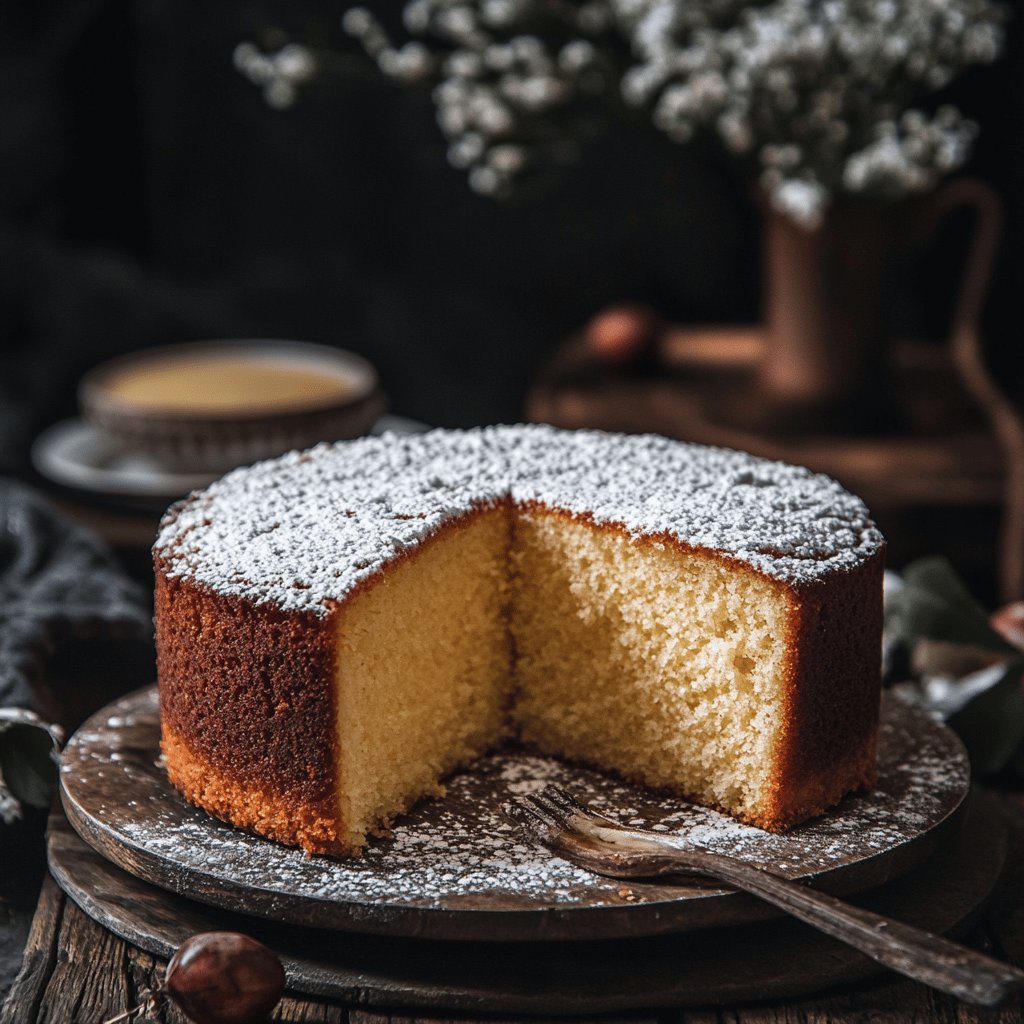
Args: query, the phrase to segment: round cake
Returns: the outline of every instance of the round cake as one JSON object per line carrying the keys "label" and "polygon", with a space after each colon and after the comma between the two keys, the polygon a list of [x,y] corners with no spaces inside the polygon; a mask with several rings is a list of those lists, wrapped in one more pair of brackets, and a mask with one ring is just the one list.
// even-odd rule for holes
{"label": "round cake", "polygon": [[351,855],[417,799],[442,792],[445,774],[509,738],[723,810],[749,823],[778,831],[823,811],[851,791],[872,784],[879,697],[883,541],[862,503],[831,479],[785,464],[665,439],[523,425],[372,438],[320,446],[233,472],[167,511],[155,547],[155,615],[163,747],[169,777],[186,798],[226,821],[313,852]]}

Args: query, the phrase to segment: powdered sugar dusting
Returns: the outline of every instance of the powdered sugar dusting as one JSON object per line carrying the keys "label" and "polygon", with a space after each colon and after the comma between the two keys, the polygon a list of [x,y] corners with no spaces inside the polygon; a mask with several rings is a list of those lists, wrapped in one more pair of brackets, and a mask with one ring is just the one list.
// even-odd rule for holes
{"label": "powdered sugar dusting", "polygon": [[223,591],[319,615],[404,550],[421,542],[446,521],[479,505],[512,498],[515,502],[535,502],[623,527],[633,536],[669,534],[690,545],[724,552],[777,579],[808,583],[860,564],[883,543],[862,502],[829,478],[799,468],[733,451],[682,443],[654,435],[627,436],[593,431],[564,431],[536,424],[367,438],[330,444],[237,470],[168,511],[155,544],[168,575],[189,577]]}
{"label": "powdered sugar dusting", "polygon": [[354,861],[312,856],[230,827],[183,802],[156,765],[159,729],[155,690],[129,698],[87,723],[68,745],[63,758],[62,783],[70,800],[123,846],[161,861],[175,864],[185,879],[201,879],[209,901],[245,910],[247,890],[280,893],[276,914],[287,921],[296,904],[317,903],[335,924],[359,910],[389,911],[527,910],[657,903],[708,897],[707,888],[622,882],[598,877],[546,852],[506,820],[500,807],[514,797],[555,782],[619,822],[656,829],[679,843],[694,843],[799,877],[846,868],[915,840],[944,820],[964,797],[970,781],[967,758],[955,737],[919,710],[893,698],[886,701],[880,736],[878,787],[871,793],[847,798],[834,812],[779,836],[743,825],[728,817],[556,759],[520,752],[503,752],[485,757],[449,780],[446,797],[423,802],[396,822],[392,838],[374,839],[365,857]]}

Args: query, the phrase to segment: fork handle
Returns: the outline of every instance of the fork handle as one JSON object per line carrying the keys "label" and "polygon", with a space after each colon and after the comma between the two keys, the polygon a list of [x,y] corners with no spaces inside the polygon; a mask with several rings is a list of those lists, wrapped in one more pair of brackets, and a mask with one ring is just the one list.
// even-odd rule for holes
{"label": "fork handle", "polygon": [[929,932],[847,903],[831,895],[813,889],[729,856],[702,851],[688,851],[686,857],[687,869],[721,880],[777,906],[794,916],[866,954],[878,962],[904,975],[974,1004],[985,1006],[995,1006],[1016,992],[1024,990],[1024,971]]}

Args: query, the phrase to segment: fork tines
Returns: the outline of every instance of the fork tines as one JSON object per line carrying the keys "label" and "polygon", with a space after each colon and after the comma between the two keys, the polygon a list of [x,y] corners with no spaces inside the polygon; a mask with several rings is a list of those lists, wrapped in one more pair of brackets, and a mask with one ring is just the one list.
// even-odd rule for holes
{"label": "fork tines", "polygon": [[506,809],[513,818],[521,823],[535,828],[539,825],[550,833],[569,833],[578,832],[597,821],[597,817],[582,804],[558,786],[549,785],[537,793],[518,796]]}
{"label": "fork tines", "polygon": [[532,795],[533,802],[547,810],[565,825],[572,815],[589,815],[589,809],[563,789],[556,785],[550,783],[542,790]]}

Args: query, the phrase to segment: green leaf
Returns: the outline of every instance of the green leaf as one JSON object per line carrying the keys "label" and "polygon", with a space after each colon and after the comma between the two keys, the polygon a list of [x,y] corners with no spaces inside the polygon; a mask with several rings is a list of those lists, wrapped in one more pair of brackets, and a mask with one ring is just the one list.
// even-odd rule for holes
{"label": "green leaf", "polygon": [[958,734],[968,749],[975,772],[982,775],[998,772],[1011,761],[1019,759],[1024,742],[1024,686],[1022,682],[1022,663],[1018,661],[1006,665],[1004,673],[995,684],[972,700],[947,720],[947,724]]}
{"label": "green leaf", "polygon": [[0,731],[0,771],[5,785],[18,800],[32,806],[44,808],[49,806],[51,793],[57,779],[56,749],[54,741],[48,729],[43,725],[6,721]]}
{"label": "green leaf", "polygon": [[904,586],[886,601],[886,631],[892,640],[902,640],[910,644],[917,640],[927,639],[958,643],[1017,656],[1020,652],[991,628],[986,610],[973,599],[948,561],[943,557],[920,559],[908,566],[903,573]]}

